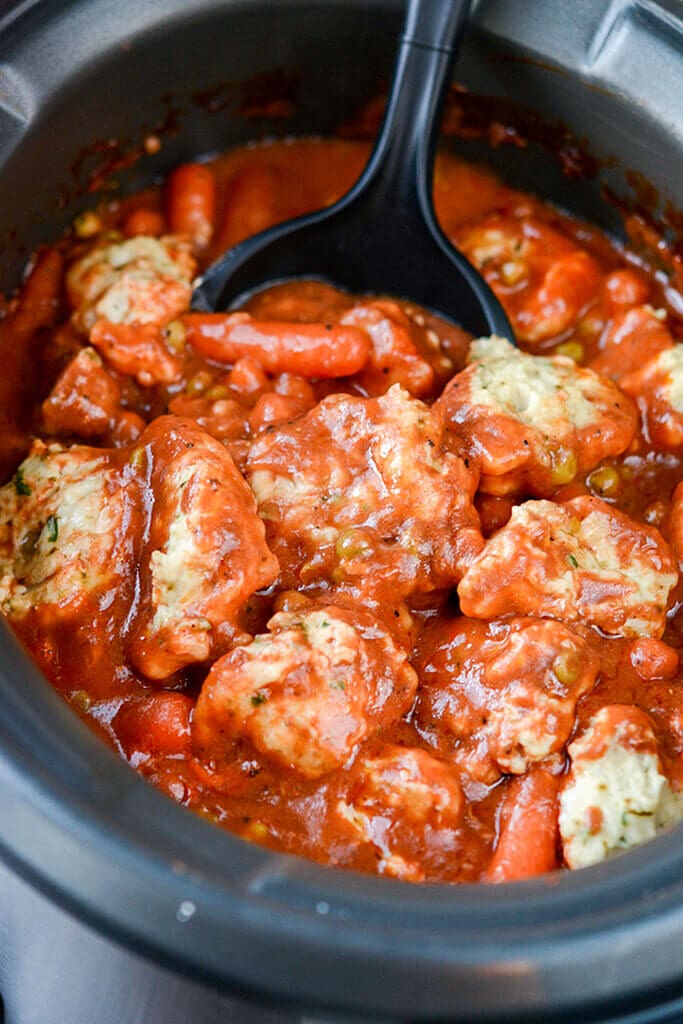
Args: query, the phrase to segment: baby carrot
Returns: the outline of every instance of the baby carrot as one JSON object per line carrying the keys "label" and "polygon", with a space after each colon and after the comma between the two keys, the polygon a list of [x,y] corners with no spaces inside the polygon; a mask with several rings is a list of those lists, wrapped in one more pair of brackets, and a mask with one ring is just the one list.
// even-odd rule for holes
{"label": "baby carrot", "polygon": [[557,867],[556,843],[557,833],[557,795],[559,787],[559,779],[538,768],[512,783],[504,801],[501,814],[502,825],[496,849],[484,878],[488,882],[509,882],[539,875]]}
{"label": "baby carrot", "polygon": [[371,344],[368,334],[360,328],[335,324],[255,321],[246,313],[188,314],[182,317],[188,343],[203,356],[216,362],[230,364],[244,357],[252,357],[269,373],[293,373],[309,378],[334,378],[352,375],[362,369],[370,356]]}

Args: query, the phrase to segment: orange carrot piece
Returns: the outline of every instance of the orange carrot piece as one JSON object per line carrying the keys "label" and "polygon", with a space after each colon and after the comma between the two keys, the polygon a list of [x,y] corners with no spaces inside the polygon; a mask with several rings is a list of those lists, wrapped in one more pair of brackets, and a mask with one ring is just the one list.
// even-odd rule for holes
{"label": "orange carrot piece", "polygon": [[274,171],[267,167],[256,165],[242,168],[228,184],[225,197],[225,211],[211,253],[213,258],[247,238],[271,226],[282,218],[278,208],[276,197],[277,189],[277,177]]}
{"label": "orange carrot piece", "polygon": [[614,271],[605,278],[603,288],[610,305],[617,308],[622,307],[628,307],[646,303],[650,294],[650,286],[646,278],[641,274],[631,269],[627,268]]}
{"label": "orange carrot piece", "polygon": [[197,248],[205,248],[209,243],[213,235],[216,201],[216,184],[212,171],[203,164],[189,163],[180,166],[171,174],[167,182],[166,197],[167,216],[171,232],[189,234]]}
{"label": "orange carrot piece", "polygon": [[505,798],[501,814],[502,825],[496,849],[484,877],[484,881],[497,883],[514,881],[536,876],[557,868],[556,846],[558,823],[557,797],[560,779],[539,768],[514,781]]}
{"label": "orange carrot piece", "polygon": [[131,212],[127,217],[123,226],[124,233],[128,238],[142,235],[149,236],[159,236],[165,233],[165,221],[163,216],[159,211],[146,207],[141,207]]}
{"label": "orange carrot piece", "polygon": [[56,249],[45,249],[39,253],[17,299],[11,304],[9,313],[0,322],[0,363],[2,370],[0,377],[0,480],[13,470],[28,448],[29,413],[36,376],[36,365],[44,339],[41,329],[56,325],[60,312],[63,278],[63,258]]}
{"label": "orange carrot piece", "polygon": [[190,717],[194,704],[190,698],[178,692],[162,692],[125,703],[113,719],[113,727],[119,741],[127,756],[137,752],[166,755],[188,754],[190,746]]}
{"label": "orange carrot piece", "polygon": [[630,653],[630,659],[631,663],[640,677],[646,680],[663,679],[667,680],[675,678],[679,665],[679,656],[676,650],[660,639],[642,637],[631,644]]}
{"label": "orange carrot piece", "polygon": [[254,435],[267,426],[290,421],[308,412],[314,403],[308,402],[300,398],[269,392],[260,397],[249,415],[249,428]]}
{"label": "orange carrot piece", "polygon": [[22,287],[16,307],[5,322],[14,338],[20,334],[23,340],[40,328],[55,325],[58,318],[63,276],[63,256],[55,249],[46,249],[39,254],[28,277]]}
{"label": "orange carrot piece", "polygon": [[268,373],[294,373],[304,377],[329,378],[349,376],[361,370],[369,358],[371,347],[370,338],[364,330],[355,327],[320,323],[258,322],[245,313],[187,314],[181,318],[185,328],[187,341],[204,357],[220,363],[229,364],[248,356],[257,361]]}

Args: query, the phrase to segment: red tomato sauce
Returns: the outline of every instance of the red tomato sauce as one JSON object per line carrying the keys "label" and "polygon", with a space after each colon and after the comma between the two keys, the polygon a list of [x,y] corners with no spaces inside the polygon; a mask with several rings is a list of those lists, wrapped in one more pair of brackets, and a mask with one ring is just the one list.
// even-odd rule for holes
{"label": "red tomato sauce", "polygon": [[[631,705],[648,715],[661,774],[676,795],[683,785],[682,595],[683,495],[683,407],[666,368],[679,353],[682,325],[649,270],[595,229],[444,151],[437,160],[434,201],[443,229],[483,273],[510,315],[522,353],[563,358],[567,380],[585,368],[602,376],[559,448],[532,421],[494,416],[481,379],[466,369],[469,335],[397,297],[353,297],[321,283],[301,282],[267,289],[236,314],[207,316],[187,312],[192,274],[251,233],[335,201],[357,178],[370,151],[364,142],[306,139],[238,148],[204,165],[184,165],[159,189],[114,202],[81,217],[67,237],[36,255],[26,283],[0,323],[3,479],[12,475],[33,439],[105,453],[101,471],[119,516],[77,476],[72,497],[89,523],[72,528],[39,475],[55,456],[46,448],[9,485],[15,505],[0,520],[0,567],[13,578],[0,593],[7,618],[59,694],[142,775],[179,803],[247,839],[327,864],[414,881],[506,881],[570,865],[558,827],[558,805],[572,764],[567,748],[606,706]],[[573,510],[559,526],[572,580],[548,575],[546,537],[535,591],[524,597],[505,556],[488,582],[484,545],[514,527],[516,510],[534,501]],[[625,555],[626,520],[610,520],[610,557],[620,571],[630,559],[668,585],[638,596],[638,612],[618,617],[626,582],[596,583],[595,529],[605,530],[612,509],[629,517],[635,544]],[[536,573],[531,543],[510,533],[514,562]],[[599,835],[606,811],[591,805],[586,812],[587,835]],[[75,564],[85,581],[89,559],[94,579],[73,599]],[[557,384],[562,410],[571,408],[570,384]],[[616,440],[606,441],[616,416],[608,402],[621,402]],[[494,614],[477,612],[487,587]],[[567,587],[562,613],[554,611],[558,587]],[[132,267],[122,285],[114,264]],[[88,529],[89,554],[75,552]],[[446,386],[457,376],[467,396]],[[530,445],[541,469],[525,462]],[[169,235],[182,241],[159,253]]]}

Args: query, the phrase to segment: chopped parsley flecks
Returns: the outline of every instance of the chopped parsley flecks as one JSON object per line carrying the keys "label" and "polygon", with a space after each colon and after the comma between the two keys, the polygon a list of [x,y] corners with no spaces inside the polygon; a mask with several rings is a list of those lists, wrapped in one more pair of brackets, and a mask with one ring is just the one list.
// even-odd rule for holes
{"label": "chopped parsley flecks", "polygon": [[46,532],[47,538],[50,543],[54,543],[57,541],[59,532],[58,518],[54,515],[50,515],[47,520],[46,525]]}
{"label": "chopped parsley flecks", "polygon": [[22,467],[19,467],[16,472],[14,478],[14,482],[16,493],[21,496],[29,496],[33,493],[31,487],[27,484]]}

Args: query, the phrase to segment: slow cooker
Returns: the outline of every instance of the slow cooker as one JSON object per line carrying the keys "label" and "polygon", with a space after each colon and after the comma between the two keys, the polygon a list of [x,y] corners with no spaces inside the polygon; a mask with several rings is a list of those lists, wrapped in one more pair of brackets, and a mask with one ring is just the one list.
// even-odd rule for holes
{"label": "slow cooker", "polygon": [[[188,813],[145,784],[72,715],[2,625],[0,644],[0,982],[6,1024],[150,1024],[315,1021],[635,1021],[683,1021],[683,833],[676,831],[617,860],[589,869],[506,886],[415,886],[331,870],[247,844]],[[403,4],[388,0],[18,0],[4,3],[0,15],[0,287],[12,289],[34,244],[56,235],[98,186],[136,189],[185,158],[267,134],[331,132],[387,81]],[[618,234],[623,230],[622,208],[645,211],[670,233],[683,200],[683,4],[678,0],[478,0],[456,75],[485,110],[519,111],[528,146],[491,148],[477,135],[454,143],[464,155],[491,163],[501,175]],[[139,153],[139,141],[152,132],[164,140],[159,153]],[[260,102],[267,93],[280,98],[278,105]]]}

